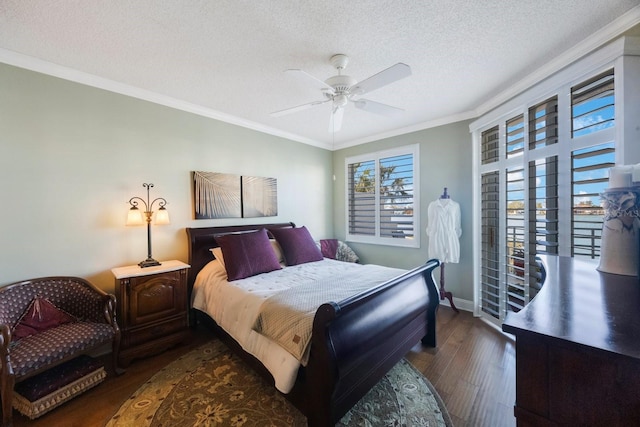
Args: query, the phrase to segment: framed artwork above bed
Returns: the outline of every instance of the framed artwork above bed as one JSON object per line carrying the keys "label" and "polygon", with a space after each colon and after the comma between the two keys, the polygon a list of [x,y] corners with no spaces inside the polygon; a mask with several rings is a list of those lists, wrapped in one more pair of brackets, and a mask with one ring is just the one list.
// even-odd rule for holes
{"label": "framed artwork above bed", "polygon": [[277,216],[278,212],[277,205],[277,178],[270,178],[238,175],[214,172],[193,171],[192,176],[194,192],[194,219],[242,218],[249,218]]}

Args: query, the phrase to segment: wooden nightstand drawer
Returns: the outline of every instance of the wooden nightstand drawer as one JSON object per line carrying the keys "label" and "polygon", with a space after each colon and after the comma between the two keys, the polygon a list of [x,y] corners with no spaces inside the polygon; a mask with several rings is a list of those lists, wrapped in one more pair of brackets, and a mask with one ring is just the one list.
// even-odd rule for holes
{"label": "wooden nightstand drawer", "polygon": [[127,334],[127,343],[122,342],[127,347],[134,346],[152,340],[165,337],[175,332],[179,332],[184,331],[187,327],[187,319],[183,316],[180,317],[160,322],[154,322],[144,326],[130,329]]}
{"label": "wooden nightstand drawer", "polygon": [[140,268],[138,265],[112,269],[113,274],[116,278],[117,314],[118,322],[121,328],[121,343],[119,359],[120,366],[127,366],[132,359],[159,352],[185,339],[188,335],[187,271],[190,266],[179,261],[166,261],[159,266]]}

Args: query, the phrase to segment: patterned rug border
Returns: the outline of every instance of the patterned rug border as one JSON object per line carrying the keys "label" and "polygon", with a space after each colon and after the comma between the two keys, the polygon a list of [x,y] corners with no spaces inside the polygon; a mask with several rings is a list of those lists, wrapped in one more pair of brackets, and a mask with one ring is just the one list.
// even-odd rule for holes
{"label": "patterned rug border", "polygon": [[409,367],[418,375],[425,379],[424,383],[428,387],[437,403],[441,411],[442,416],[447,427],[455,427],[449,413],[443,400],[431,382],[414,366],[408,360],[404,359]]}
{"label": "patterned rug border", "polygon": [[[219,356],[224,357],[229,354],[233,357],[237,357],[220,341],[214,340],[190,351],[168,364],[157,372],[147,381],[143,384],[124,402],[105,427],[125,427],[132,426],[148,427],[155,425],[154,421],[165,400],[174,390],[186,376],[193,374],[204,366],[204,364]],[[431,383],[421,372],[405,359],[400,362],[411,371],[429,391],[434,399],[440,411],[433,411],[439,413],[446,427],[453,427],[453,423],[442,399]],[[273,388],[276,398],[286,402],[285,398]],[[243,367],[257,377],[255,373],[241,361],[237,360]],[[357,421],[357,417],[352,420],[350,425]],[[232,423],[232,425],[242,425],[242,423]],[[296,413],[302,416],[298,411],[294,409]],[[199,422],[193,425],[201,425]]]}
{"label": "patterned rug border", "polygon": [[[143,384],[124,402],[105,427],[126,427],[130,425],[138,427],[149,427],[154,418],[146,416],[149,412],[156,413],[165,397],[175,386],[180,379],[199,368],[202,364],[212,359],[224,351],[224,347],[217,352],[208,350],[208,346],[214,350],[213,345],[217,340],[202,345],[186,353],[168,364],[157,372]],[[130,408],[146,411],[132,418],[122,418],[125,412],[131,412]],[[138,397],[143,393],[158,398],[138,401]],[[165,381],[157,381],[166,374]]]}

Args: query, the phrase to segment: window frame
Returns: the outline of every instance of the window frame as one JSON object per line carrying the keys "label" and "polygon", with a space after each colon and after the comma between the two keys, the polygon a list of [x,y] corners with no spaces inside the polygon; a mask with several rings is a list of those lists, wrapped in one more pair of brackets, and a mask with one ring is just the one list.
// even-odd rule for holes
{"label": "window frame", "polygon": [[[349,242],[416,248],[420,248],[421,233],[420,218],[420,168],[419,143],[353,156],[345,158],[345,240]],[[412,216],[413,230],[413,238],[398,238],[381,236],[380,181],[380,160],[392,157],[405,156],[412,155],[413,177],[413,212]],[[350,229],[350,192],[349,165],[371,161],[375,163],[375,217],[374,224],[375,230],[374,235],[351,234]]]}
{"label": "window frame", "polygon": [[[498,173],[501,188],[499,198],[502,202],[499,219],[498,233],[501,244],[507,245],[507,215],[506,201],[507,191],[507,175],[509,170],[524,166],[523,175],[526,182],[530,180],[530,164],[556,155],[559,178],[557,185],[558,197],[565,199],[565,203],[560,203],[558,209],[558,225],[560,229],[557,256],[573,256],[573,200],[572,157],[574,152],[609,144],[614,145],[615,161],[620,161],[620,141],[615,137],[620,125],[614,125],[589,134],[573,136],[572,129],[574,119],[570,101],[572,88],[583,84],[596,77],[610,73],[615,77],[617,68],[614,63],[606,66],[559,85],[555,90],[527,99],[522,99],[519,105],[487,121],[484,126],[472,129],[474,145],[475,169],[474,180],[479,183],[484,176],[492,172]],[[510,129],[509,123],[523,115],[525,119],[529,118],[530,110],[554,97],[558,99],[557,110],[555,118],[558,131],[555,143],[541,146],[529,146],[531,138],[531,121],[527,120],[524,127],[525,139],[525,150],[514,155],[508,155]],[[532,239],[530,235],[530,193],[536,190],[528,185],[525,191],[525,208],[524,265],[521,274],[525,286],[522,302],[526,305],[538,290],[534,287],[539,278],[532,261],[534,254],[531,250]],[[485,309],[481,293],[483,292],[482,272],[484,267],[481,252],[478,250],[478,273],[474,275],[474,313],[493,323],[500,325],[509,311],[507,299],[508,293],[496,304],[500,311],[498,318]],[[498,126],[498,157],[488,163],[481,156],[485,134],[491,133]],[[502,293],[508,285],[510,254],[506,248],[500,248],[499,259],[504,260],[499,277]],[[482,196],[480,185],[476,184],[479,198]],[[571,202],[571,206],[566,204],[567,197]],[[622,101],[618,100],[613,103],[617,105]],[[482,234],[481,228],[477,233]]]}
{"label": "window frame", "polygon": [[[472,139],[473,171],[473,209],[472,213],[473,233],[473,309],[475,315],[499,326],[503,322],[483,313],[481,307],[482,239],[481,178],[494,170],[501,174],[500,165],[484,161],[481,134],[493,128],[498,123],[526,110],[527,106],[541,102],[557,94],[557,113],[564,117],[571,117],[571,88],[610,69],[614,69],[615,109],[615,126],[601,131],[572,138],[571,126],[558,122],[557,141],[572,141],[559,148],[558,168],[564,172],[571,169],[571,152],[601,144],[612,143],[615,149],[615,165],[634,164],[640,162],[640,146],[637,142],[637,129],[632,125],[640,115],[640,93],[637,82],[640,75],[640,38],[623,36],[600,48],[587,53],[579,59],[571,58],[571,62],[563,63],[561,67],[545,70],[544,77],[538,74],[524,85],[512,87],[505,92],[501,92],[490,103],[486,104],[481,115],[469,125]],[[558,206],[558,226],[560,230],[571,228],[573,210],[565,203]],[[526,151],[524,156],[529,161],[555,154],[554,144]],[[558,256],[571,256],[571,238],[567,232],[558,236]],[[558,192],[571,191],[571,178],[565,173],[558,176]],[[505,151],[502,147],[505,137],[504,126],[500,124],[499,143],[499,157],[503,158]],[[537,275],[536,267],[527,263],[524,270],[527,276]],[[501,202],[499,215],[500,224],[497,232],[501,233],[504,210],[504,206]],[[504,188],[500,185],[499,201],[504,197]],[[500,248],[499,258],[504,258],[504,248]],[[505,235],[500,234],[501,242]]]}

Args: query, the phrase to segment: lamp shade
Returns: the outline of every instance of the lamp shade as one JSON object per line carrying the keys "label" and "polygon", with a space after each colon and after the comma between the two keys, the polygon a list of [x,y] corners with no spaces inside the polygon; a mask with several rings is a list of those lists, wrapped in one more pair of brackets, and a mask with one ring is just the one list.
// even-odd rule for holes
{"label": "lamp shade", "polygon": [[170,223],[168,211],[166,208],[162,207],[156,212],[155,217],[155,224],[158,225],[166,225]]}
{"label": "lamp shade", "polygon": [[142,225],[145,223],[143,220],[142,212],[135,206],[129,209],[126,224],[128,226]]}

